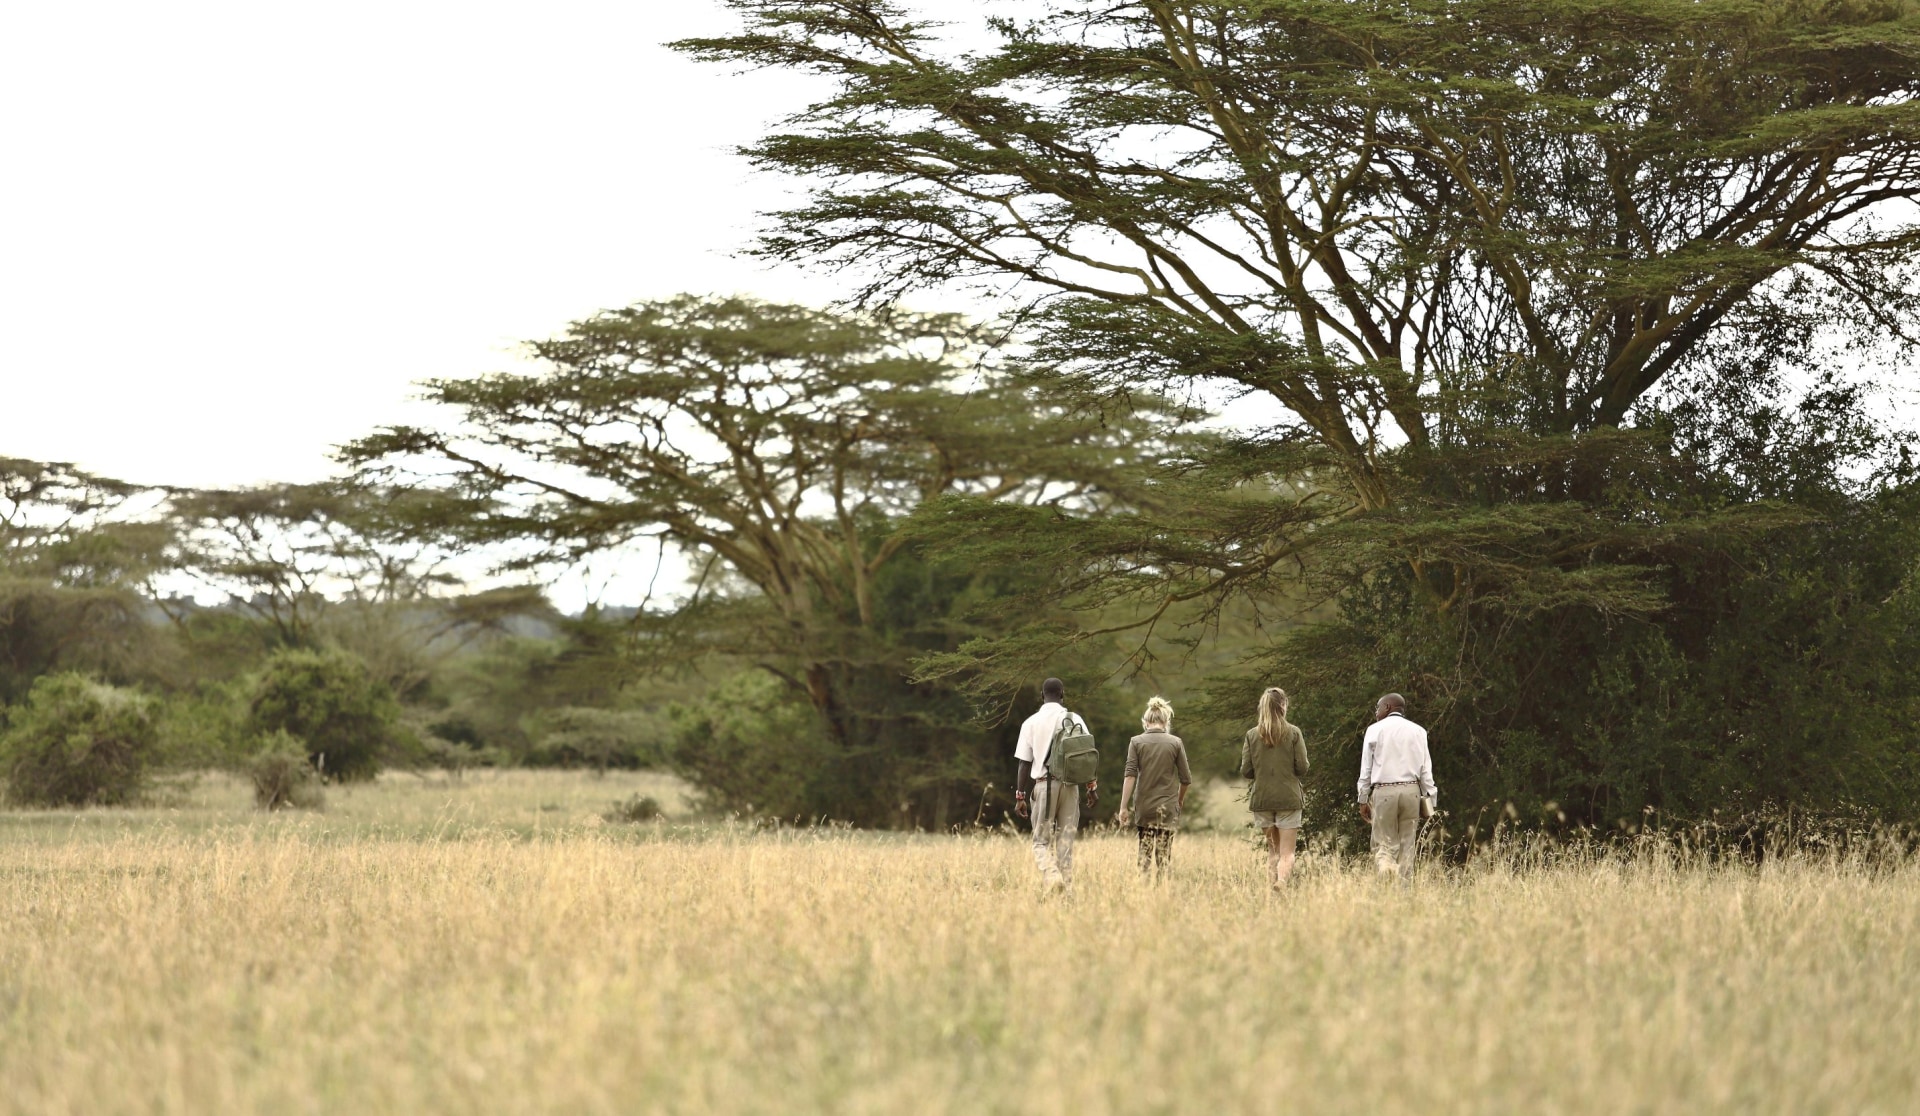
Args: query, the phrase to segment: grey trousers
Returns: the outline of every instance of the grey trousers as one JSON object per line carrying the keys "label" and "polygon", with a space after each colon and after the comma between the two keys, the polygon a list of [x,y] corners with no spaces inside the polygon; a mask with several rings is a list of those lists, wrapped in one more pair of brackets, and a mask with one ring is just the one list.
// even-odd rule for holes
{"label": "grey trousers", "polygon": [[1419,825],[1419,788],[1417,784],[1375,787],[1370,796],[1372,808],[1371,846],[1377,872],[1381,874],[1396,873],[1404,880],[1411,877],[1414,867]]}
{"label": "grey trousers", "polygon": [[1037,867],[1048,884],[1070,885],[1074,844],[1080,819],[1080,787],[1048,779],[1035,782],[1031,804],[1033,847]]}

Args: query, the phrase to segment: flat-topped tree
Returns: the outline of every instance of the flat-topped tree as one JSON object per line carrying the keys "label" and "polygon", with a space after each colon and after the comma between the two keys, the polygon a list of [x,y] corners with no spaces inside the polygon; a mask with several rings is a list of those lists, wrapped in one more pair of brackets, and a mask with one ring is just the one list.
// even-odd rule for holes
{"label": "flat-topped tree", "polygon": [[859,761],[849,786],[865,780],[887,810],[934,783],[977,787],[988,774],[963,701],[906,682],[914,653],[949,649],[972,633],[965,600],[1029,572],[984,568],[938,570],[914,549],[908,517],[926,502],[959,495],[1034,508],[1109,509],[1139,494],[1140,460],[1160,446],[1143,420],[1068,417],[997,367],[979,330],[954,316],[895,313],[845,315],[750,300],[684,296],[599,314],[532,348],[543,371],[428,382],[427,397],[452,412],[442,428],[393,428],[351,446],[346,456],[389,483],[401,476],[492,508],[457,527],[467,540],[512,545],[525,566],[569,563],[597,553],[674,548],[690,556],[695,577],[686,595],[665,608],[657,599],[636,620],[635,654],[664,665],[709,651],[764,668],[812,706],[839,755]]}
{"label": "flat-topped tree", "polygon": [[738,36],[681,41],[679,49],[725,65],[812,70],[837,83],[833,93],[745,151],[760,166],[804,177],[812,200],[775,216],[758,249],[775,259],[851,265],[869,278],[862,299],[883,302],[911,290],[966,280],[1024,291],[1055,327],[1047,349],[1099,390],[1201,376],[1271,395],[1339,467],[1356,508],[1384,507],[1394,496],[1393,450],[1472,438],[1488,423],[1533,434],[1571,434],[1619,424],[1665,378],[1781,315],[1797,321],[1813,305],[1866,331],[1901,331],[1914,303],[1907,276],[1920,178],[1920,8],[1907,0],[1635,0],[1157,0],[1101,5],[1050,3],[1032,18],[994,21],[995,46],[963,54],[908,5],[879,0],[729,0],[747,26]]}
{"label": "flat-topped tree", "polygon": [[167,568],[170,528],[141,508],[141,498],[155,496],[154,489],[91,474],[73,465],[0,457],[0,704],[23,698],[36,677],[61,670],[83,670],[123,680],[135,673],[153,647],[140,594],[152,595],[153,579]]}

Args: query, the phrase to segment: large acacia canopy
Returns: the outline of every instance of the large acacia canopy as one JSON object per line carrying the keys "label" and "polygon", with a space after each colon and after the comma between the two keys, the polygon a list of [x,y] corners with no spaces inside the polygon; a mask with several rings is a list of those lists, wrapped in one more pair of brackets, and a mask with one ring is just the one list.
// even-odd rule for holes
{"label": "large acacia canopy", "polygon": [[1920,8],[1908,0],[1174,0],[1033,5],[1035,17],[995,23],[992,49],[962,52],[911,6],[881,0],[731,0],[743,33],[679,43],[680,50],[726,65],[814,70],[835,82],[832,94],[747,151],[760,166],[806,177],[811,201],[775,217],[759,248],[775,258],[855,266],[869,301],[962,280],[1020,289],[1053,318],[1049,350],[1098,388],[1202,376],[1273,396],[1340,469],[1357,508],[1383,506],[1393,489],[1381,458],[1401,446],[1443,445],[1490,422],[1533,434],[1573,434],[1618,424],[1667,376],[1744,345],[1805,346],[1821,326],[1851,326],[1869,336],[1903,335],[1913,306],[1909,270],[1920,178]]}

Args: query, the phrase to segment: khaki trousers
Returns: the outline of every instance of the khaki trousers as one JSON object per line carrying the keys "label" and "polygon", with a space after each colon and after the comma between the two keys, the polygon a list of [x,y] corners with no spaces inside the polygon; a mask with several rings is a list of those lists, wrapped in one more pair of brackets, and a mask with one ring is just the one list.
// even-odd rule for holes
{"label": "khaki trousers", "polygon": [[1420,819],[1419,810],[1419,786],[1411,784],[1375,787],[1370,796],[1372,811],[1371,847],[1377,872],[1381,874],[1397,873],[1402,880],[1408,880],[1413,873]]}
{"label": "khaki trousers", "polygon": [[1047,883],[1063,886],[1071,885],[1073,849],[1080,818],[1080,789],[1077,785],[1061,784],[1050,778],[1035,782],[1031,804],[1033,843],[1036,865]]}

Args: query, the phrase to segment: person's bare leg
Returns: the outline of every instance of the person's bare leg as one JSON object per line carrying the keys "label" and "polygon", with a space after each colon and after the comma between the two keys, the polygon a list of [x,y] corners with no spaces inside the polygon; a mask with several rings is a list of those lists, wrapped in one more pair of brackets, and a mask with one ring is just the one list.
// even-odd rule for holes
{"label": "person's bare leg", "polygon": [[1283,881],[1280,868],[1281,858],[1281,835],[1284,831],[1276,827],[1265,830],[1268,846],[1267,869],[1270,888],[1277,890]]}
{"label": "person's bare leg", "polygon": [[1294,867],[1298,829],[1283,828],[1269,831],[1277,835],[1278,844],[1275,856],[1275,867],[1274,886],[1277,888],[1285,886]]}

